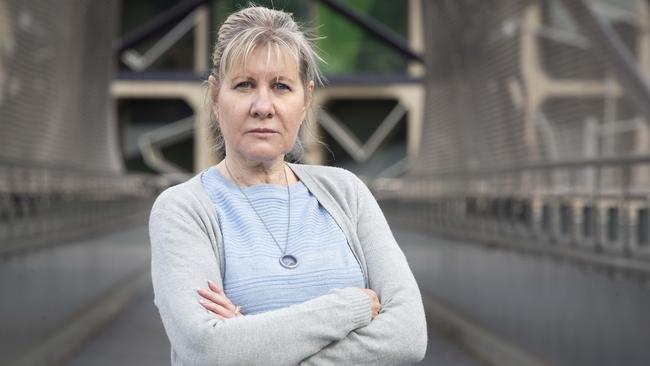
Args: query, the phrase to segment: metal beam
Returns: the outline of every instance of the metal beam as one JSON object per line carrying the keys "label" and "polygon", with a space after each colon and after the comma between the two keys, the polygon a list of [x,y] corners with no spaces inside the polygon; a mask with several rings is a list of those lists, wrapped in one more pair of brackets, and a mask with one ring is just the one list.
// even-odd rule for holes
{"label": "metal beam", "polygon": [[422,56],[413,51],[407,42],[400,36],[384,25],[372,18],[364,15],[338,0],[317,0],[320,2],[360,27],[385,44],[391,47],[409,59],[423,62]]}
{"label": "metal beam", "polygon": [[632,54],[609,24],[593,11],[586,0],[562,0],[565,7],[571,15],[576,24],[582,29],[586,29],[585,33],[598,52],[596,52],[602,60],[604,64],[610,67],[624,88],[628,92],[637,107],[644,116],[650,122],[650,88],[647,83]]}
{"label": "metal beam", "polygon": [[143,158],[146,164],[153,169],[160,173],[184,176],[191,174],[165,158],[161,151],[161,147],[175,143],[189,137],[193,136],[194,132],[194,115],[153,130],[141,135],[138,139],[138,145]]}
{"label": "metal beam", "polygon": [[161,31],[179,21],[200,6],[211,2],[214,0],[184,0],[160,14],[150,21],[137,29],[121,38],[114,44],[113,49],[118,55],[124,51],[133,47],[140,42],[149,37]]}
{"label": "metal beam", "polygon": [[[422,56],[413,51],[406,41],[400,36],[387,27],[376,20],[359,13],[351,7],[337,0],[318,0],[323,4],[357,25],[382,42],[400,53],[409,59],[423,62]],[[198,7],[215,0],[186,0],[181,2],[157,16],[149,22],[118,40],[114,45],[113,49],[118,55],[154,34],[159,32],[175,23],[190,13]]]}
{"label": "metal beam", "polygon": [[121,57],[122,62],[128,66],[131,70],[135,70],[137,72],[141,72],[146,69],[157,60],[196,25],[195,13],[191,13],[179,22],[168,32],[146,51],[142,55],[134,49],[129,49],[122,52]]}

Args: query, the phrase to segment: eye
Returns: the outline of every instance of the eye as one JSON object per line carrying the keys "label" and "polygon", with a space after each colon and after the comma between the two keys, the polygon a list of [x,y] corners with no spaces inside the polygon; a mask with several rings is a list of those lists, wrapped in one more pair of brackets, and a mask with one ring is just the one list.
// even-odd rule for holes
{"label": "eye", "polygon": [[288,85],[283,83],[277,82],[278,83],[274,83],[273,86],[276,90],[281,91],[289,91],[291,90],[289,86]]}
{"label": "eye", "polygon": [[243,81],[245,82],[241,82],[237,84],[236,83],[235,89],[248,89],[252,88],[253,84],[249,81]]}

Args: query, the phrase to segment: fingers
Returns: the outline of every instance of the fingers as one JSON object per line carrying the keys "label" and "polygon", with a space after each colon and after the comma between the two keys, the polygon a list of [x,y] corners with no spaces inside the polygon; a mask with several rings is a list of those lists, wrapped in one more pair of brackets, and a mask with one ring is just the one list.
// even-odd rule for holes
{"label": "fingers", "polygon": [[197,293],[203,298],[199,301],[207,310],[222,318],[232,318],[241,315],[240,313],[236,313],[236,306],[227,297],[221,288],[219,288],[213,281],[208,281],[208,289],[198,288]]}
{"label": "fingers", "polygon": [[221,288],[220,288],[213,282],[209,280],[208,281],[208,288],[221,296],[225,299],[227,303],[226,305],[229,305],[229,309],[231,307],[233,311],[235,307],[232,303],[227,297]]}
{"label": "fingers", "polygon": [[208,312],[209,313],[210,313],[215,316],[223,320],[224,320],[228,319],[224,317],[217,313],[216,313],[213,311],[206,309]]}
{"label": "fingers", "polygon": [[225,294],[222,289],[217,286],[214,282],[208,280],[208,285],[209,289],[213,291],[222,297],[226,302],[225,306],[229,309],[229,310],[234,311],[236,307]]}
{"label": "fingers", "polygon": [[381,305],[378,301],[376,302],[372,302],[371,309],[372,313],[372,317],[373,319],[377,316],[378,316],[381,310]]}
{"label": "fingers", "polygon": [[373,320],[376,316],[378,316],[381,310],[381,304],[379,303],[373,303],[372,310],[372,316]]}
{"label": "fingers", "polygon": [[220,305],[219,305],[207,300],[201,299],[200,301],[201,305],[209,311],[216,315],[222,319],[227,319],[235,317],[234,313]]}
{"label": "fingers", "polygon": [[208,287],[213,291],[218,293],[223,294],[222,288],[221,290],[213,281],[209,280],[206,282],[208,283]]}
{"label": "fingers", "polygon": [[208,289],[199,289],[199,294],[200,294],[207,299],[221,305],[227,309],[234,312],[236,307],[225,294],[222,289],[217,286],[214,282],[208,280]]}
{"label": "fingers", "polygon": [[378,316],[382,308],[382,306],[378,297],[378,296],[374,290],[368,289],[362,288],[362,289],[369,297],[371,301],[371,318],[373,319],[377,316]]}

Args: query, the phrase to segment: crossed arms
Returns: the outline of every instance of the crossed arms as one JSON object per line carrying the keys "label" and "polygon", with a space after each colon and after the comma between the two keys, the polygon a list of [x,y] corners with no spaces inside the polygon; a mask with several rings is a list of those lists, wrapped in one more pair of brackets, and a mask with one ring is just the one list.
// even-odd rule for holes
{"label": "crossed arms", "polygon": [[427,343],[426,326],[420,293],[405,257],[399,248],[377,203],[364,185],[358,181],[357,234],[362,245],[369,278],[369,287],[377,293],[382,303],[382,312],[371,321],[370,300],[364,292],[356,288],[335,289],[324,295],[300,304],[264,313],[223,320],[206,311],[200,304],[195,289],[204,286],[208,278],[222,288],[220,270],[207,234],[195,220],[173,209],[173,203],[160,199],[151,211],[150,232],[152,251],[152,276],[156,302],[176,359],[187,365],[256,365],[394,365],[415,363],[423,358]]}

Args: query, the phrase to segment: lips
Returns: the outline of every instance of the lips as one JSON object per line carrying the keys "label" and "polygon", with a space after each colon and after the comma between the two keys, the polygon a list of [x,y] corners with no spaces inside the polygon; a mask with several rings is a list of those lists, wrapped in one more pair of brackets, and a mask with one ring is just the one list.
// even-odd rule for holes
{"label": "lips", "polygon": [[254,133],[276,133],[276,131],[271,129],[265,128],[257,128],[250,130],[247,132]]}

